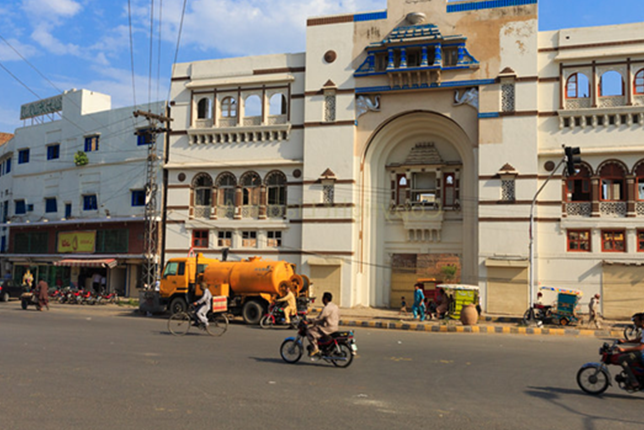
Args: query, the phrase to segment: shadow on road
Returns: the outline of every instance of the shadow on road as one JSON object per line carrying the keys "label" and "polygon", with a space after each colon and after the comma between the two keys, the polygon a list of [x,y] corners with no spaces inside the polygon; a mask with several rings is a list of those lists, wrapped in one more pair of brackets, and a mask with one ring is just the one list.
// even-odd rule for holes
{"label": "shadow on road", "polygon": [[295,365],[318,366],[324,363],[318,363],[309,361],[308,358],[303,356],[301,360],[296,363],[287,363],[280,358],[276,358],[254,357],[248,357],[258,362],[267,363],[281,364],[290,366]]}

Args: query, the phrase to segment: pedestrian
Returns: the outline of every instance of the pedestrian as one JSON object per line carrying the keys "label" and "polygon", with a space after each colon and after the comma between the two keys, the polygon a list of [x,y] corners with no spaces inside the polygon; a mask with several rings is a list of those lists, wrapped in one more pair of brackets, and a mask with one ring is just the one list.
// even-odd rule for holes
{"label": "pedestrian", "polygon": [[601,328],[600,320],[599,307],[600,294],[598,293],[591,298],[589,305],[589,316],[588,327],[593,323],[597,329]]}
{"label": "pedestrian", "polygon": [[400,315],[404,315],[406,316],[408,311],[407,310],[407,305],[406,300],[404,296],[401,297],[401,302]]}
{"label": "pedestrian", "polygon": [[420,321],[424,321],[425,317],[425,306],[424,301],[425,297],[422,289],[423,285],[422,283],[415,284],[414,301],[412,308],[412,312],[415,319],[419,317]]}
{"label": "pedestrian", "polygon": [[42,312],[42,307],[45,306],[49,311],[48,297],[49,287],[47,282],[41,277],[37,286],[38,292],[38,300],[39,298],[38,306],[38,310]]}
{"label": "pedestrian", "polygon": [[106,278],[105,276],[101,276],[100,281],[100,292],[101,294],[105,294],[107,292],[106,287]]}
{"label": "pedestrian", "polygon": [[102,277],[100,273],[97,272],[93,274],[92,280],[92,287],[95,293],[98,293],[99,291],[100,286],[101,278]]}

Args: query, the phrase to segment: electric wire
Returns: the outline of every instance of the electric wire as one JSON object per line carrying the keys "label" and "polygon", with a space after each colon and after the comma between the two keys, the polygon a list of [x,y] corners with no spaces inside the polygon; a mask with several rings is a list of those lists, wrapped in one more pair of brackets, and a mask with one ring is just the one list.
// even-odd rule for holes
{"label": "electric wire", "polygon": [[150,37],[149,58],[149,67],[148,90],[148,104],[151,104],[152,83],[153,71],[153,62],[154,40],[154,0],[151,0],[150,5],[150,32],[149,39]]}
{"label": "electric wire", "polygon": [[[183,3],[182,12],[180,20],[180,23],[178,31],[177,40],[174,57],[172,65],[171,76],[171,81],[174,76],[175,67],[177,62],[180,46],[182,31],[187,3],[187,0],[184,0]],[[166,100],[170,101],[171,89],[172,85],[168,85],[168,91]]]}
{"label": "electric wire", "polygon": [[135,72],[134,54],[133,33],[132,19],[131,6],[131,0],[128,0],[128,15],[129,31],[130,53],[131,66],[132,78],[132,93],[133,97],[134,109],[136,110],[137,105],[136,100],[136,95]]}

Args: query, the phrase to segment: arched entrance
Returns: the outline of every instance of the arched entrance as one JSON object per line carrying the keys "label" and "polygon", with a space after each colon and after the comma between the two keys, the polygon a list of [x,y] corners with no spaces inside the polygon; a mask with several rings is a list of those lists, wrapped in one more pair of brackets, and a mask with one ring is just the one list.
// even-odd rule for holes
{"label": "arched entrance", "polygon": [[403,114],[389,120],[375,132],[366,147],[363,158],[359,193],[361,211],[359,249],[361,265],[358,269],[358,283],[361,287],[355,301],[373,306],[397,306],[409,282],[407,301],[411,300],[414,279],[421,273],[430,273],[449,265],[459,266],[454,279],[466,283],[477,283],[478,233],[477,227],[478,199],[477,182],[478,176],[476,148],[461,127],[451,119],[433,112],[417,111]]}

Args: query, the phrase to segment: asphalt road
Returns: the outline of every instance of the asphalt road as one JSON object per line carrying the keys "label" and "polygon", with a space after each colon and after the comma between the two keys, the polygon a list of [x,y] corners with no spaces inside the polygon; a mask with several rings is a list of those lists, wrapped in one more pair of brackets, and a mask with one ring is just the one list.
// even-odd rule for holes
{"label": "asphalt road", "polygon": [[112,312],[73,306],[53,306],[51,312],[22,311],[18,302],[0,303],[0,430],[99,429],[293,429],[297,428],[388,429],[422,428],[427,429],[628,429],[644,424],[641,395],[631,395],[612,386],[602,397],[593,397],[580,392],[574,378],[582,363],[597,360],[601,340],[587,338],[503,335],[424,333],[357,328],[356,335],[359,352],[351,367],[343,369],[305,359],[293,366],[282,362],[278,352],[282,340],[295,332],[277,329],[267,331],[234,323],[222,338],[212,338],[196,331],[185,337],[174,337],[167,332],[166,319],[138,317],[127,311]]}

